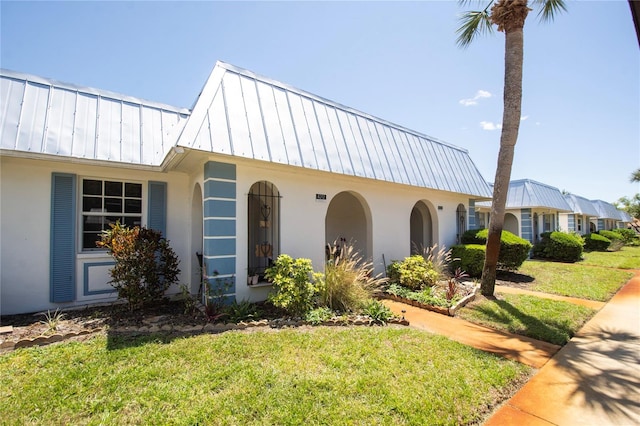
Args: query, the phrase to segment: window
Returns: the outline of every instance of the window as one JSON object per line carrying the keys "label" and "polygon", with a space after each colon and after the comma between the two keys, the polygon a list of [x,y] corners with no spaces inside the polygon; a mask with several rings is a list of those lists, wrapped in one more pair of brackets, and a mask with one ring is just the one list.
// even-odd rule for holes
{"label": "window", "polygon": [[96,242],[100,240],[101,231],[109,229],[109,224],[117,221],[130,227],[141,226],[142,218],[142,184],[126,182],[88,179],[82,179],[82,250],[91,250],[96,249]]}
{"label": "window", "polygon": [[578,218],[577,221],[577,230],[578,232],[582,232],[582,218]]}
{"label": "window", "polygon": [[280,235],[279,220],[280,196],[277,188],[270,182],[262,181],[256,183],[252,186],[248,195],[248,272],[249,276],[257,275],[263,278],[265,269],[270,266],[279,254],[279,243]]}
{"label": "window", "polygon": [[543,216],[544,224],[543,228],[543,232],[550,232],[554,230],[555,229],[554,222],[554,215],[552,214],[544,214]]}

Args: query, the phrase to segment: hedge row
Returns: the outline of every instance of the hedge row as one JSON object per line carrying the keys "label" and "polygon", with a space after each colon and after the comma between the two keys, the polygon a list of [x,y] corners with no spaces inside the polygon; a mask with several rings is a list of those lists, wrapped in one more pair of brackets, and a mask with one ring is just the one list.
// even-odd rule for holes
{"label": "hedge row", "polygon": [[[462,244],[452,247],[452,258],[461,260],[453,261],[453,267],[459,267],[465,271],[471,276],[477,276],[481,275],[484,263],[486,242],[488,235],[488,229],[466,231],[462,236]],[[498,268],[502,269],[513,270],[521,266],[524,261],[528,258],[532,245],[527,241],[507,231],[503,230],[501,236],[501,240],[500,251],[498,261]]]}
{"label": "hedge row", "polygon": [[557,231],[552,232],[545,232],[541,234],[541,240],[534,248],[534,256],[563,262],[575,262],[581,260],[583,251],[584,241],[582,237],[574,233],[568,233]]}

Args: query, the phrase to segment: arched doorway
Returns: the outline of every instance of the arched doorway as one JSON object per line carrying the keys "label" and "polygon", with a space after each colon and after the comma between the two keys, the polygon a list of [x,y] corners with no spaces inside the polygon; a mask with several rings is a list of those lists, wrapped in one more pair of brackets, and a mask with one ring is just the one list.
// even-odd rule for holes
{"label": "arched doorway", "polygon": [[503,229],[508,231],[516,235],[516,236],[520,236],[518,221],[518,220],[514,214],[510,213],[505,213],[504,224]]}
{"label": "arched doorway", "polygon": [[370,259],[372,255],[371,226],[371,215],[370,210],[366,202],[359,194],[351,192],[342,192],[334,196],[328,207],[325,222],[325,240],[327,244],[342,243],[351,243],[364,259]]}
{"label": "arched doorway", "polygon": [[193,295],[199,292],[202,279],[201,271],[202,271],[203,235],[203,201],[202,192],[200,184],[196,183],[193,190],[191,208],[191,268],[190,290]]}
{"label": "arched doorway", "polygon": [[434,243],[433,226],[433,222],[430,207],[423,201],[419,201],[413,206],[410,216],[410,253],[419,253],[422,247],[432,247]]}
{"label": "arched doorway", "polygon": [[456,240],[459,245],[461,242],[462,234],[467,230],[466,209],[463,204],[459,204],[456,210],[456,221],[457,235]]}

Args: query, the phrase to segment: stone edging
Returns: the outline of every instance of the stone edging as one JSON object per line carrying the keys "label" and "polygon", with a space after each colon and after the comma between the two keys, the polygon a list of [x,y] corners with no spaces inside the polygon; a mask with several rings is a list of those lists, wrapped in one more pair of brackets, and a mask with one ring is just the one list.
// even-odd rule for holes
{"label": "stone edging", "polygon": [[[298,327],[312,324],[303,320],[285,319],[265,320],[242,322],[236,324],[214,323],[208,323],[201,325],[173,326],[169,324],[141,326],[125,326],[108,328],[109,333],[120,335],[141,335],[159,333],[170,333],[182,335],[199,334],[214,334],[228,331],[262,327],[277,328]],[[37,346],[42,346],[64,341],[76,337],[97,334],[107,330],[103,328],[63,334],[54,334],[47,336],[43,336],[15,341],[5,341],[0,343],[0,354],[22,348],[27,348]],[[362,319],[348,320],[332,319],[317,325],[332,326],[354,326],[375,325],[374,321]],[[387,323],[408,326],[410,321],[392,317]]]}
{"label": "stone edging", "polygon": [[386,293],[382,294],[381,297],[387,299],[417,307],[423,309],[429,310],[441,314],[451,316],[455,316],[456,312],[471,301],[474,301],[480,289],[477,285],[471,293],[463,298],[454,305],[448,308],[431,305],[409,299]]}

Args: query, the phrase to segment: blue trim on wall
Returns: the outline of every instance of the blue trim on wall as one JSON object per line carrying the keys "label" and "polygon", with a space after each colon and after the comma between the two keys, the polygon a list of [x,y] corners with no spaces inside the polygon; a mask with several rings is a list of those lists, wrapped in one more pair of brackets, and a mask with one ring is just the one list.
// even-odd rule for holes
{"label": "blue trim on wall", "polygon": [[531,209],[521,209],[521,237],[527,240],[533,244],[533,227],[532,220]]}
{"label": "blue trim on wall", "polygon": [[469,199],[469,212],[468,216],[469,224],[468,223],[469,228],[467,229],[477,229],[476,224],[475,204],[475,200],[471,199]]}
{"label": "blue trim on wall", "polygon": [[603,230],[607,229],[605,227],[605,220],[603,219],[598,219],[597,224],[597,231]]}
{"label": "blue trim on wall", "polygon": [[236,186],[235,182],[208,180],[205,175],[204,190],[205,198],[215,197],[218,198],[224,198],[232,200],[236,200]]}
{"label": "blue trim on wall", "polygon": [[115,261],[108,261],[106,262],[102,262],[86,263],[84,264],[83,285],[83,295],[87,296],[92,295],[113,293],[117,291],[114,287],[110,290],[103,290],[89,291],[88,274],[90,267],[111,265],[111,266],[115,265]]}
{"label": "blue trim on wall", "polygon": [[228,200],[213,200],[209,199],[204,201],[204,216],[207,217],[223,217],[236,218],[236,202]]}
{"label": "blue trim on wall", "polygon": [[220,179],[225,179],[235,181],[236,179],[236,165],[234,164],[211,161],[204,164],[204,171],[205,179],[209,178]]}
{"label": "blue trim on wall", "polygon": [[166,238],[167,212],[167,182],[160,182],[148,181],[148,228],[153,229],[162,233],[162,236]]}
{"label": "blue trim on wall", "polygon": [[203,246],[203,263],[205,268],[207,280],[214,290],[216,283],[224,281],[228,288],[224,287],[225,299],[229,303],[235,300],[236,278],[236,197],[236,165],[211,161],[204,164],[204,209],[203,214],[204,224],[203,235],[204,239]]}
{"label": "blue trim on wall", "polygon": [[50,271],[49,275],[50,285],[50,301],[54,303],[71,302],[76,298],[76,205],[76,174],[52,173],[50,233]]}

